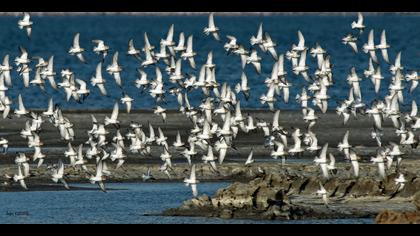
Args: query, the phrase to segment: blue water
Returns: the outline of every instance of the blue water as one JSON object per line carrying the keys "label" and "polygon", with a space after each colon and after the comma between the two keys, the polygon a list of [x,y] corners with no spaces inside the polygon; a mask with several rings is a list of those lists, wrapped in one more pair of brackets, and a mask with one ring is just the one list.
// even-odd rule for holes
{"label": "blue water", "polygon": [[[194,34],[194,48],[198,55],[196,59],[198,69],[205,60],[209,51],[214,51],[214,60],[217,65],[216,78],[221,83],[226,81],[232,86],[239,82],[242,71],[239,57],[226,55],[223,46],[225,39],[224,35],[230,34],[236,36],[241,44],[249,45],[249,38],[256,33],[259,23],[263,22],[265,31],[269,32],[272,38],[278,45],[276,49],[279,54],[284,53],[290,48],[292,43],[297,43],[297,29],[301,30],[305,37],[307,46],[312,47],[318,41],[327,50],[334,65],[333,73],[336,84],[328,90],[331,97],[330,108],[335,108],[336,102],[344,99],[348,95],[347,74],[352,66],[356,66],[359,75],[363,76],[363,71],[367,66],[368,56],[362,52],[355,55],[349,46],[341,44],[341,38],[350,31],[350,24],[356,16],[284,16],[238,17],[216,16],[216,24],[221,28],[223,43],[219,43],[203,35],[202,30],[207,22],[207,16],[167,16],[163,17],[149,16],[71,16],[59,17],[55,16],[33,17],[34,24],[32,39],[28,40],[24,32],[17,28],[17,17],[0,17],[1,32],[0,37],[0,57],[9,52],[12,61],[19,53],[18,46],[23,46],[28,49],[31,56],[40,56],[47,58],[51,55],[55,55],[55,69],[58,73],[64,68],[71,68],[78,78],[89,81],[100,58],[92,52],[92,39],[102,39],[111,47],[111,51],[104,64],[110,64],[112,52],[120,51],[120,63],[124,69],[122,73],[124,91],[135,99],[134,109],[149,109],[155,106],[154,100],[146,93],[141,94],[133,85],[136,78],[138,62],[134,59],[125,55],[128,39],[133,38],[137,48],[143,47],[143,33],[147,32],[152,44],[158,47],[160,38],[165,37],[170,24],[175,23],[175,33],[174,40],[178,41],[179,32],[184,31],[186,35]],[[420,22],[420,17],[390,14],[378,16],[365,16],[365,23],[369,29],[375,29],[375,41],[379,42],[379,36],[382,29],[386,29],[388,42],[391,46],[389,53],[392,63],[398,51],[402,51],[402,62],[407,70],[417,68],[420,44],[418,26]],[[18,92],[23,94],[25,104],[30,108],[45,108],[50,95],[64,108],[81,109],[111,108],[116,99],[120,98],[121,90],[115,84],[111,76],[104,71],[104,75],[107,79],[106,87],[110,94],[109,98],[101,96],[96,88],[91,88],[92,92],[83,105],[72,101],[66,104],[63,91],[54,91],[47,85],[47,95],[36,87],[23,89],[22,81],[17,76],[16,71],[12,74],[15,86],[7,94],[16,99]],[[241,95],[242,106],[248,108],[262,108],[258,97],[267,90],[262,83],[270,74],[274,62],[269,55],[259,53],[263,58],[262,75],[258,76],[250,65],[246,69],[252,91],[251,98],[247,103]],[[284,109],[296,109],[300,106],[293,99],[306,83],[301,77],[296,77],[291,71],[291,63],[286,61],[289,81],[294,84],[289,104],[284,104],[281,98],[275,106]],[[85,55],[89,63],[85,65],[67,53],[76,32],[81,32],[81,46],[88,50]],[[368,105],[376,97],[373,86],[369,80],[363,80],[362,85],[362,95]],[[382,62],[382,71],[386,79],[383,82],[379,98],[383,98],[386,93],[390,78],[387,65]],[[203,98],[201,92],[195,91],[190,94],[190,99],[195,106]],[[167,96],[166,108],[177,108],[175,97]],[[190,69],[187,62],[183,62],[183,73],[199,73]],[[308,56],[311,73],[315,70],[315,59]],[[359,48],[368,40],[366,31],[359,42]],[[154,78],[154,67],[146,68],[150,78]],[[404,108],[411,103],[411,97],[407,97]],[[418,95],[416,99],[420,102]]]}
{"label": "blue water", "polygon": [[[191,217],[174,217],[152,216],[144,216],[144,214],[157,213],[169,208],[177,207],[184,201],[191,198],[191,194],[188,187],[180,183],[144,183],[136,184],[107,184],[107,188],[112,189],[107,193],[92,190],[76,191],[23,192],[17,193],[10,192],[4,193],[0,193],[0,197],[2,204],[0,204],[0,223],[11,223],[15,224],[28,223],[54,224],[67,223],[139,223],[146,224],[169,223],[238,223],[242,224],[259,223],[311,223],[315,224],[322,223],[355,223],[364,224],[374,222],[370,219],[323,220],[309,221],[264,221],[242,220],[226,220],[215,218]],[[197,187],[201,194],[213,195],[219,188],[228,186],[228,183],[202,183]],[[79,184],[80,187],[92,187],[91,185]]]}

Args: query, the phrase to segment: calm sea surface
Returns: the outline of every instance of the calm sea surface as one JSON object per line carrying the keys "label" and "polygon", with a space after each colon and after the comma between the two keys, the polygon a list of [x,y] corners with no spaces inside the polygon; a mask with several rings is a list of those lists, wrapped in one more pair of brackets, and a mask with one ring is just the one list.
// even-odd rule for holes
{"label": "calm sea surface", "polygon": [[[142,223],[146,224],[161,223],[222,223],[226,224],[235,223],[292,223],[296,224],[303,223],[358,223],[362,224],[373,223],[371,219],[322,220],[312,221],[263,221],[241,220],[226,220],[214,218],[192,217],[178,217],[144,216],[144,214],[151,213],[159,213],[166,209],[179,206],[184,201],[191,198],[191,190],[181,183],[142,183],[136,184],[132,184],[107,184],[107,188],[114,189],[106,193],[92,190],[76,191],[21,192],[17,193],[10,192],[6,193],[0,193],[0,197],[2,204],[0,204],[0,223],[93,223]],[[206,194],[211,196],[220,188],[228,186],[228,183],[203,183],[198,186],[200,194]],[[92,185],[79,184],[80,187],[92,187]]]}
{"label": "calm sea surface", "polygon": [[[2,27],[0,55],[10,54],[11,61],[19,54],[18,45],[28,49],[30,56],[41,56],[45,58],[55,54],[55,69],[58,74],[64,68],[71,68],[78,78],[89,81],[100,58],[92,52],[94,39],[102,39],[111,49],[110,54],[104,62],[105,66],[110,63],[112,54],[116,51],[120,52],[120,63],[124,70],[122,74],[124,91],[135,99],[134,109],[149,109],[155,106],[154,100],[146,93],[140,94],[134,83],[139,65],[136,60],[126,55],[128,39],[133,38],[137,48],[143,47],[143,33],[147,32],[152,44],[158,47],[160,38],[165,37],[170,25],[175,23],[175,33],[174,40],[178,42],[178,35],[182,30],[187,36],[194,34],[194,50],[198,53],[196,60],[198,69],[205,62],[208,52],[213,51],[214,61],[217,65],[216,77],[219,83],[228,82],[232,87],[239,82],[242,71],[239,58],[225,53],[222,45],[226,40],[225,35],[235,35],[240,43],[249,46],[249,38],[256,33],[259,23],[263,22],[264,28],[278,45],[276,48],[278,53],[285,53],[293,43],[297,43],[297,30],[301,30],[305,37],[307,47],[313,47],[317,41],[331,56],[335,85],[329,89],[330,100],[330,109],[335,109],[337,101],[343,100],[347,95],[348,87],[346,77],[351,67],[356,66],[359,76],[363,76],[363,70],[367,68],[368,57],[365,53],[354,54],[349,46],[341,44],[341,38],[350,31],[350,23],[357,17],[347,16],[290,16],[232,17],[216,15],[216,23],[221,29],[223,43],[216,42],[202,33],[202,29],[207,23],[207,16],[166,16],[162,17],[152,16],[58,16],[33,17],[34,24],[32,39],[28,40],[24,31],[18,30],[16,17],[0,17],[0,23]],[[391,46],[389,53],[391,62],[393,62],[396,54],[402,50],[402,63],[407,71],[418,68],[419,50],[420,46],[419,33],[420,16],[384,15],[382,16],[365,16],[366,31],[375,29],[375,43],[379,43],[379,37],[382,30],[386,28],[388,42]],[[50,95],[64,108],[75,109],[111,109],[114,102],[122,95],[122,90],[118,88],[110,75],[103,70],[110,97],[102,97],[96,88],[91,88],[92,93],[83,105],[75,102],[65,103],[63,91],[53,91],[47,84],[47,92],[43,93],[38,87],[23,89],[22,81],[14,70],[13,74],[14,86],[8,93],[15,100],[19,92],[23,94],[24,101],[28,108],[45,108]],[[245,69],[252,90],[251,99],[247,103],[241,95],[242,107],[251,108],[262,108],[258,97],[267,90],[262,83],[270,74],[274,62],[271,57],[260,52],[263,58],[262,75],[257,75],[250,65]],[[290,104],[284,104],[280,98],[276,105],[280,109],[299,109],[298,105],[293,98],[308,84],[300,77],[296,77],[291,71],[290,61],[285,62],[289,80],[292,84]],[[376,97],[371,81],[365,79],[362,83],[362,95],[368,105],[374,98],[381,98],[387,93],[390,77],[387,64],[382,62],[382,70],[385,77],[381,89],[380,95]],[[79,62],[76,58],[66,54],[77,31],[81,33],[80,40],[81,46],[86,49],[87,66]],[[198,104],[203,96],[201,92],[195,91],[189,95],[193,105]],[[166,108],[176,108],[176,99],[168,95]],[[308,55],[307,61],[313,74],[316,60]],[[193,74],[198,72],[190,69],[187,62],[183,62],[183,72]],[[155,78],[154,67],[150,67],[145,70],[151,79]],[[360,39],[359,48],[367,41],[367,31]],[[408,107],[412,99],[408,95],[402,108]],[[34,69],[31,73],[31,79],[34,75]],[[419,103],[419,96],[415,96]],[[163,80],[167,80],[166,74]]]}

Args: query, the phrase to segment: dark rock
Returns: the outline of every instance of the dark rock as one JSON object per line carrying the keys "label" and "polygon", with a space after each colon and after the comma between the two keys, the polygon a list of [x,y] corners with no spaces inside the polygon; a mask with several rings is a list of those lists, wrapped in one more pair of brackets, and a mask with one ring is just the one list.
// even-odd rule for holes
{"label": "dark rock", "polygon": [[287,209],[283,209],[283,208],[277,205],[272,205],[274,206],[270,206],[262,215],[263,218],[266,219],[272,220],[277,219],[290,220],[290,213]]}
{"label": "dark rock", "polygon": [[319,184],[320,180],[319,179],[315,177],[310,177],[312,178],[307,179],[307,181],[305,181],[301,187],[301,193],[304,194],[312,194],[317,193],[315,192],[319,190]]}
{"label": "dark rock", "polygon": [[[388,180],[382,182],[371,176],[362,177],[356,180],[345,178],[334,178],[327,180],[313,176],[305,177],[301,175],[287,175],[287,171],[267,172],[247,183],[235,182],[226,188],[218,190],[214,197],[203,196],[187,201],[179,208],[165,211],[164,215],[201,216],[209,217],[214,216],[227,219],[234,218],[268,219],[275,220],[314,219],[348,218],[361,217],[374,217],[387,206],[387,202],[379,203],[377,196],[383,196],[385,188],[395,189],[395,175],[388,176]],[[394,212],[386,212],[378,217],[378,222],[417,222],[416,214],[406,213],[398,214]],[[401,196],[412,197],[415,189],[420,189],[420,180],[414,176],[407,184],[405,189],[401,192]],[[331,202],[331,207],[324,206],[319,196],[314,195],[318,191],[320,181],[330,194]],[[410,207],[405,200],[402,207],[394,202],[390,209],[398,209],[410,211]],[[420,196],[416,197],[414,202],[418,204]],[[359,202],[357,197],[365,197]]]}
{"label": "dark rock", "polygon": [[254,194],[254,201],[258,210],[263,210],[267,209],[271,204],[272,206],[273,202],[281,201],[284,199],[276,199],[281,195],[278,195],[279,189],[273,187],[267,186],[261,186],[256,192],[256,194]]}
{"label": "dark rock", "polygon": [[248,182],[250,183],[247,184],[252,185],[258,185],[264,182],[265,182],[265,174],[264,176],[258,177]]}
{"label": "dark rock", "polygon": [[206,195],[202,195],[204,196],[201,196],[196,199],[194,199],[192,200],[195,207],[209,207],[213,204],[211,204],[211,199]]}
{"label": "dark rock", "polygon": [[370,178],[360,178],[355,184],[350,191],[351,196],[355,197],[372,196],[377,196],[381,194],[380,183]]}
{"label": "dark rock", "polygon": [[291,183],[291,187],[290,187],[289,191],[292,191],[296,193],[300,193],[306,186],[306,184],[310,181],[306,178],[302,177],[298,177]]}
{"label": "dark rock", "polygon": [[420,190],[420,178],[416,178],[412,181],[411,181],[408,179],[407,178],[408,181],[405,186],[398,195],[400,197],[410,197],[417,193],[416,192]]}
{"label": "dark rock", "polygon": [[388,175],[385,182],[384,183],[384,194],[388,195],[393,193],[394,191],[395,193],[396,186],[395,182],[395,178],[397,178],[398,177],[396,173],[391,173],[393,174]]}
{"label": "dark rock", "polygon": [[271,180],[269,184],[272,186],[279,188],[286,189],[286,190],[290,188],[290,186],[293,182],[293,178],[292,177],[287,175],[283,175],[275,173],[276,174],[272,174],[271,179],[269,180]]}
{"label": "dark rock", "polygon": [[232,210],[228,209],[223,209],[220,213],[219,217],[225,219],[230,219],[233,217],[233,213]]}
{"label": "dark rock", "polygon": [[246,207],[253,207],[253,201],[252,197],[259,186],[258,186],[236,182],[230,186],[222,191],[218,191],[215,197],[211,199],[212,206],[216,208],[220,207],[225,208],[238,208],[238,209]]}
{"label": "dark rock", "polygon": [[212,207],[211,200],[207,195],[202,195],[202,196],[188,200],[183,203],[181,207],[182,210],[190,210],[206,208]]}
{"label": "dark rock", "polygon": [[324,182],[324,187],[330,195],[328,196],[332,197],[336,196],[338,189],[339,184],[337,180],[335,179],[332,179],[328,180],[325,184]]}
{"label": "dark rock", "polygon": [[239,168],[232,168],[228,175],[232,179],[238,180],[243,179],[248,179],[252,178],[253,175],[252,174],[251,176],[252,172],[250,174],[250,171],[243,168],[237,167]]}
{"label": "dark rock", "polygon": [[349,194],[356,183],[356,181],[354,180],[347,180],[345,181],[340,181],[338,185],[338,187],[335,194],[338,197],[345,197]]}
{"label": "dark rock", "polygon": [[416,207],[418,212],[419,210],[420,212],[420,191],[419,191],[414,195],[413,199],[413,203]]}

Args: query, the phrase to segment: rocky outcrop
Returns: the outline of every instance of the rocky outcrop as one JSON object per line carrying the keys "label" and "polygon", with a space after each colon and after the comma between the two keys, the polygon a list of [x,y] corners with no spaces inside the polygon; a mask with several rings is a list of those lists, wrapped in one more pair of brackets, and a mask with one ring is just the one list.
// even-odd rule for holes
{"label": "rocky outcrop", "polygon": [[417,211],[420,211],[420,191],[419,191],[414,195],[413,199],[413,203],[416,207]]}
{"label": "rocky outcrop", "polygon": [[[302,219],[345,218],[373,218],[388,205],[394,209],[410,209],[410,204],[405,196],[413,197],[415,190],[420,188],[415,178],[400,192],[395,194],[396,185],[388,181],[380,181],[370,177],[364,177],[356,180],[341,178],[325,180],[314,177],[308,177],[287,173],[268,173],[247,183],[235,182],[228,187],[220,190],[212,197],[204,196],[186,201],[180,208],[166,210],[163,215],[200,216],[230,218],[245,218],[279,220]],[[321,181],[328,192],[330,204],[326,207],[320,197],[315,194]],[[390,194],[397,198],[390,200]],[[412,215],[407,215],[408,219],[412,219]]]}
{"label": "rocky outcrop", "polygon": [[416,211],[412,212],[399,212],[387,210],[384,211],[379,214],[378,215],[375,220],[377,224],[420,224],[420,191],[419,191],[414,195],[412,203],[416,206]]}

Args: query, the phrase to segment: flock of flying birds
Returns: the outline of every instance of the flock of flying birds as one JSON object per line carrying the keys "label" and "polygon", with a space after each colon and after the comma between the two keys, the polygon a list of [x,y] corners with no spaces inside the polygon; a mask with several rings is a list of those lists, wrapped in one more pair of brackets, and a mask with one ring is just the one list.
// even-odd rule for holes
{"label": "flock of flying birds", "polygon": [[[328,88],[334,84],[330,57],[318,42],[311,50],[306,46],[303,34],[298,30],[298,43],[293,45],[284,55],[276,52],[276,44],[260,23],[257,34],[250,38],[251,50],[247,50],[234,36],[226,35],[227,41],[223,47],[230,56],[240,58],[243,71],[246,66],[253,66],[257,74],[261,73],[261,58],[258,53],[266,53],[272,56],[274,62],[271,77],[264,80],[268,91],[260,97],[261,105],[267,105],[274,114],[272,123],[241,113],[240,96],[248,100],[252,91],[248,84],[247,75],[243,72],[240,83],[232,87],[227,83],[219,84],[216,79],[216,68],[212,52],[208,53],[206,63],[201,66],[197,75],[182,73],[182,62],[186,60],[191,68],[196,69],[193,35],[186,37],[180,32],[178,44],[174,40],[174,25],[170,26],[167,37],[160,40],[160,49],[156,50],[144,32],[144,48],[136,49],[133,39],[129,40],[126,54],[139,62],[138,77],[134,85],[142,92],[148,92],[156,101],[154,113],[166,120],[166,109],[160,106],[167,95],[175,96],[179,105],[179,111],[189,119],[193,127],[184,143],[178,131],[173,147],[176,153],[185,157],[191,168],[191,175],[183,181],[186,185],[190,185],[194,196],[198,195],[194,160],[198,155],[197,146],[205,153],[200,159],[216,173],[224,160],[228,149],[234,148],[234,141],[240,131],[245,134],[262,130],[265,137],[264,145],[272,150],[270,155],[275,159],[281,158],[284,165],[287,157],[300,155],[306,151],[317,154],[314,163],[320,166],[320,172],[325,179],[333,178],[336,171],[334,155],[328,152],[328,142],[321,147],[312,129],[317,123],[316,109],[324,113],[328,111]],[[170,153],[167,138],[159,126],[157,136],[151,123],[147,136],[141,124],[132,120],[128,133],[121,135],[118,115],[120,110],[118,101],[114,106],[111,116],[100,122],[92,115],[93,128],[88,131],[89,138],[86,142],[88,149],[83,153],[83,143],[76,148],[71,143],[75,136],[73,125],[51,98],[46,112],[38,113],[26,109],[21,95],[18,95],[18,107],[11,113],[12,100],[7,96],[8,87],[12,86],[11,69],[8,54],[0,67],[0,109],[3,113],[3,118],[27,117],[27,122],[20,134],[34,150],[32,158],[39,169],[47,155],[42,153],[41,128],[45,119],[56,127],[62,139],[69,143],[64,155],[71,164],[65,165],[61,160],[55,165],[48,166],[53,182],[62,182],[67,189],[65,170],[67,166],[86,172],[91,184],[97,184],[105,191],[104,180],[112,174],[106,163],[116,162],[116,170],[122,166],[126,157],[126,152],[150,155],[152,145],[156,144],[162,148],[161,158],[163,163],[159,169],[170,177],[174,173],[171,158],[175,153]],[[389,93],[383,100],[376,100],[369,106],[363,103],[360,83],[363,78],[358,75],[354,66],[347,77],[350,88],[348,99],[342,101],[336,109],[337,114],[343,117],[343,126],[347,123],[351,116],[368,115],[373,118],[372,139],[376,139],[378,147],[377,155],[370,160],[378,166],[379,177],[384,180],[393,167],[393,159],[397,159],[395,167],[400,176],[396,180],[399,192],[407,181],[399,170],[404,153],[399,149],[403,145],[410,145],[415,149],[419,141],[413,132],[420,127],[420,118],[417,114],[417,104],[413,101],[411,114],[400,113],[399,105],[403,102],[404,81],[411,82],[410,94],[414,92],[420,78],[416,72],[404,74],[400,52],[396,56],[394,64],[390,64],[385,30],[381,33],[380,44],[375,44],[374,31],[370,30],[367,42],[361,47],[368,56],[368,68],[364,72],[364,76],[372,81],[376,93],[378,93],[383,79],[380,62],[376,52],[380,52],[392,75]],[[34,86],[45,89],[47,79],[52,88],[64,90],[68,102],[71,98],[81,103],[88,97],[91,89],[98,89],[103,96],[107,95],[102,68],[110,49],[103,40],[91,40],[95,44],[93,51],[100,55],[95,75],[91,78],[90,85],[85,81],[77,78],[74,72],[69,69],[61,70],[61,82],[55,82],[58,76],[54,70],[54,56],[46,60],[39,57],[31,57],[24,48],[20,47],[21,55],[14,60],[25,87]],[[288,82],[284,58],[291,63],[293,74],[307,81],[307,85],[295,99],[301,106],[304,120],[307,124],[305,132],[298,128],[287,130],[279,124],[280,110],[275,110],[275,104],[281,97],[285,103],[289,103],[289,90],[292,84]],[[18,153],[16,159],[17,173],[12,176],[6,175],[6,184],[17,182],[26,189],[25,179],[31,177],[29,159],[24,153]],[[352,166],[352,176],[359,177],[359,157],[349,142],[349,130],[337,147]],[[350,46],[354,52],[358,53],[359,38],[365,30],[363,16],[360,12],[357,20],[351,24],[351,32],[342,39],[343,44]],[[381,139],[383,119],[391,119],[397,135],[401,137],[401,142],[384,145]],[[122,88],[121,67],[118,62],[119,54],[115,52],[106,70],[114,79],[116,85]],[[220,30],[215,24],[214,13],[210,13],[208,24],[202,32],[214,40],[221,41]],[[82,63],[86,63],[84,55],[85,49],[78,43],[81,34],[77,33],[68,52]],[[22,18],[17,25],[31,37],[33,23],[28,12]],[[201,90],[204,98],[198,107],[192,107],[187,94],[193,90]],[[311,76],[306,62],[308,51],[316,59],[318,68]],[[134,100],[124,93],[120,100],[129,114]],[[149,75],[143,69],[149,66],[155,66],[154,80],[148,79]],[[86,166],[90,159],[95,159],[96,169],[93,174]],[[32,60],[37,60],[34,79],[29,76]],[[327,205],[327,192],[320,182],[319,192]],[[254,161],[252,149],[244,165],[250,166]],[[143,176],[145,181],[153,178],[150,168]],[[0,144],[7,152],[8,141],[1,137]],[[116,134],[111,138],[107,137],[110,128],[116,129]],[[167,82],[159,66],[165,66]],[[290,136],[293,140],[293,145],[287,144]]]}

